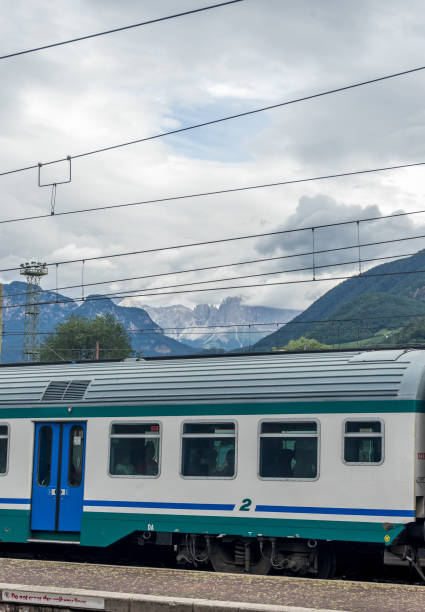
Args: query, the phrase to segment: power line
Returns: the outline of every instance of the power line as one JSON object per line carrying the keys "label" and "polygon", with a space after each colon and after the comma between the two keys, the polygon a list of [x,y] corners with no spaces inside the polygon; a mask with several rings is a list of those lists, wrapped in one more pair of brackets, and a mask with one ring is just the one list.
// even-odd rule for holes
{"label": "power line", "polygon": [[[208,280],[189,282],[179,284],[156,287],[134,289],[117,293],[104,294],[104,297],[114,297],[118,296],[127,297],[132,297],[132,293],[137,293],[141,291],[149,291],[197,285],[231,281],[232,280],[240,280],[249,278],[253,278],[291,273],[309,271],[313,270],[312,266],[306,267],[258,273]],[[337,267],[347,265],[355,265],[359,264],[359,260],[357,259],[352,261],[332,263],[333,264],[318,265],[314,266],[315,270],[324,269],[332,267]],[[387,257],[367,259],[360,260],[360,263],[365,263],[381,259],[398,259],[403,256],[387,256]]]}
{"label": "power line", "polygon": [[[63,289],[76,288],[83,289],[95,285],[166,276],[177,274],[228,267],[300,257],[323,254],[327,253],[382,245],[425,238],[425,234],[407,237],[364,243],[359,243],[346,246],[311,251],[255,260],[251,260],[179,271],[155,274],[136,277],[124,278],[92,283],[81,283],[77,285],[73,285],[48,289],[43,291],[56,292]],[[279,274],[308,271],[347,265],[359,265],[375,261],[392,259],[392,260],[419,254],[417,252],[367,258],[360,258],[350,261],[342,261],[320,265],[313,264],[305,267],[245,275],[226,278],[189,282],[161,287],[143,288],[102,294],[99,299],[114,297],[136,297],[131,294],[143,291],[155,291],[159,289],[205,284]],[[19,292],[6,295],[8,298],[27,294],[27,292]],[[76,298],[69,298],[65,300],[46,303],[67,303],[71,301],[76,301]],[[22,305],[14,305],[12,306],[3,306],[3,308],[18,307]],[[367,272],[362,276],[368,276]]]}
{"label": "power line", "polygon": [[[386,219],[423,213],[425,210],[418,211],[397,213],[384,216],[330,223],[315,226],[287,229],[261,233],[238,236],[184,244],[125,252],[120,252],[107,255],[102,255],[82,258],[71,260],[65,260],[46,263],[47,266],[65,265],[77,263],[85,263],[92,261],[110,259],[152,253],[202,246],[239,241],[242,240],[266,237],[293,233],[310,230],[315,230],[333,227]],[[357,244],[350,247],[344,247],[304,253],[299,253],[282,257],[293,257],[337,250],[382,244],[422,238],[425,237],[421,235],[387,241],[376,242],[376,243]],[[8,268],[0,269],[0,273],[20,270],[20,266]]]}
{"label": "power line", "polygon": [[[274,257],[228,263],[212,266],[208,266],[196,268],[159,273],[133,277],[118,278],[88,283],[55,287],[43,289],[44,293],[51,292],[55,292],[72,289],[79,289],[83,286],[85,288],[102,285],[155,278],[217,269],[221,268],[234,267],[256,263],[263,263],[289,258],[300,255],[285,255]],[[417,255],[418,251],[403,253],[395,255],[382,256],[370,258],[366,258],[334,263],[321,266],[315,266],[315,269],[353,264],[364,263],[393,259],[397,259]],[[8,298],[19,296],[26,295],[27,291],[22,291],[15,293],[9,293],[4,296]],[[311,270],[312,266],[307,267],[281,271],[283,272],[297,272]],[[346,247],[349,249],[354,247]],[[315,254],[320,252],[315,251]],[[309,255],[313,254],[310,251]]]}
{"label": "power line", "polygon": [[[425,269],[398,272],[380,273],[370,273],[330,277],[323,278],[303,279],[265,283],[260,283],[245,285],[235,285],[223,287],[216,287],[189,289],[174,291],[165,291],[153,293],[139,293],[126,297],[140,297],[182,294],[240,289],[248,288],[280,286],[284,285],[303,284],[314,282],[328,282],[340,280],[357,279],[364,279],[378,277],[424,273]],[[51,300],[39,303],[40,306],[44,305],[65,304],[71,301],[76,302],[82,302],[87,301],[92,302],[104,300],[108,297],[123,295],[120,293],[93,296],[88,299],[84,297],[62,300]],[[18,308],[24,306],[24,304],[1,305],[2,310]],[[151,291],[155,291],[154,287]]]}
{"label": "power line", "polygon": [[[304,183],[367,174],[383,172],[422,166],[425,165],[425,162],[420,162],[408,163],[374,168],[342,172],[297,179],[292,179],[268,183],[203,192],[159,198],[134,202],[108,205],[58,212],[17,218],[0,220],[0,224],[5,224],[30,221],[61,216],[79,214],[147,205],[165,203],[182,200],[233,193]],[[413,213],[397,213],[392,216],[402,216],[406,214],[417,214],[425,211],[424,209]],[[335,225],[340,225],[344,223],[335,223]]]}
{"label": "power line", "polygon": [[[323,278],[303,279],[288,281],[283,281],[267,283],[261,283],[246,285],[235,285],[224,287],[217,287],[181,290],[175,291],[170,291],[155,293],[137,293],[126,297],[146,297],[167,295],[182,294],[201,292],[229,290],[260,287],[267,288],[272,286],[281,285],[304,284],[314,282],[327,282],[341,280],[347,280],[353,278],[361,279],[375,277],[409,274],[424,273],[425,269],[421,269],[419,270],[387,273],[367,274],[349,275]],[[100,297],[91,297],[89,301],[96,301],[105,299],[105,296]],[[85,298],[78,298],[73,301],[85,301]],[[155,291],[154,287],[151,291]]]}
{"label": "power line", "polygon": [[[158,328],[141,328],[137,329],[131,328],[124,328],[127,333],[148,333],[161,334],[165,331],[172,332],[202,329],[211,330],[223,329],[238,327],[273,327],[291,325],[306,325],[324,323],[332,323],[357,322],[387,319],[425,318],[425,312],[420,314],[396,315],[386,315],[332,319],[318,319],[298,321],[293,320],[285,321],[240,323],[234,323],[218,325],[207,325],[180,327],[162,327],[157,324]],[[4,331],[2,336],[19,336],[24,334],[24,332],[11,331],[13,332]],[[50,335],[58,330],[38,332],[42,335]],[[244,332],[243,330],[237,333],[260,333],[254,330]],[[235,333],[232,329],[220,333]],[[210,333],[210,331],[206,331],[202,334]],[[195,332],[189,331],[190,335]]]}
{"label": "power line", "polygon": [[[297,268],[257,273],[214,279],[180,283],[182,284],[167,285],[156,287],[140,288],[123,291],[102,294],[102,298],[121,297],[132,297],[135,293],[140,297],[140,292],[192,286],[199,285],[208,284],[253,278],[291,273],[324,269],[332,267],[338,267],[346,265],[356,265],[382,259],[399,259],[403,256],[394,255],[380,258],[374,258],[333,263]],[[372,246],[377,245],[374,242]],[[346,249],[351,247],[342,247]]]}
{"label": "power line", "polygon": [[65,45],[93,38],[107,35],[144,26],[153,24],[197,13],[244,1],[245,0],[230,0],[224,2],[175,14],[170,15],[163,17],[116,28],[88,35],[78,37],[60,42],[47,44],[34,48],[29,49],[0,56],[0,60],[6,59],[26,54],[32,53],[51,48]]}
{"label": "power line", "polygon": [[[77,285],[71,285],[63,287],[56,286],[56,291],[71,288],[84,288],[95,285],[132,280],[168,276],[177,274],[264,262],[306,256],[345,250],[349,250],[398,242],[422,239],[425,235],[417,235],[401,238],[395,238],[383,241],[375,241],[367,243],[359,243],[327,249],[315,249],[311,251],[291,254],[268,258],[263,258],[195,268],[185,270],[147,275],[143,276],[117,279],[92,283],[86,283],[82,282]],[[190,244],[159,248],[126,253],[120,253],[83,259],[62,261],[63,262],[49,262],[48,266],[72,263],[82,263],[86,261],[116,257],[170,249],[212,244],[219,242],[226,242],[230,240],[237,240],[303,231],[313,230],[379,220],[419,213],[425,211],[414,211],[405,213],[395,213],[390,215],[365,219],[336,222],[315,226],[288,229],[260,234],[242,236]],[[118,295],[125,296],[138,291],[147,291],[168,288],[233,280],[291,272],[297,272],[341,265],[358,264],[385,259],[395,259],[415,254],[413,253],[400,254],[363,259],[359,257],[354,261],[344,261],[322,266],[315,266],[314,261],[312,266],[300,268],[240,276],[221,279],[215,279],[162,287],[157,287],[123,291],[105,294],[104,297],[116,296]],[[8,295],[9,298],[15,295],[26,295],[26,291]],[[20,267],[3,269],[2,272],[20,269]]]}
{"label": "power line", "polygon": [[74,155],[70,155],[60,158],[41,163],[34,164],[16,169],[0,172],[0,176],[8,175],[39,168],[40,164],[44,166],[89,156],[144,142],[155,140],[164,137],[181,133],[200,128],[244,117],[306,101],[337,93],[344,92],[356,88],[415,73],[425,70],[425,66],[418,67],[394,73],[320,92],[292,99],[278,103],[206,121],[145,137],[139,138],[124,142],[95,149]]}
{"label": "power line", "polygon": [[[300,272],[312,270],[312,266],[307,267],[259,273],[255,273],[244,275],[198,281],[186,282],[179,284],[159,286],[160,287],[153,287],[124,290],[119,292],[114,292],[102,294],[102,298],[119,297],[132,297],[132,294],[140,292],[182,287],[223,282],[232,280],[236,280],[289,273]],[[353,264],[358,264],[358,260],[347,262],[341,262],[319,266],[315,266],[316,270],[324,268]],[[17,294],[7,294],[8,298],[13,296],[26,295],[26,292],[22,292]],[[74,288],[80,288],[82,285],[78,285]],[[85,288],[89,285],[83,284],[84,288]],[[392,259],[397,258],[397,256],[393,256]],[[362,260],[362,263],[367,261],[369,260]]]}

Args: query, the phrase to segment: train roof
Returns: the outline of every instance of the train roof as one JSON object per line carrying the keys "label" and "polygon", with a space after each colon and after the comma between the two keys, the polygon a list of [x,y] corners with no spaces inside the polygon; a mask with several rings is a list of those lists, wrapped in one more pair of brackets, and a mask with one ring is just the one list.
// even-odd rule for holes
{"label": "train roof", "polygon": [[165,360],[140,359],[115,362],[93,362],[30,366],[13,366],[0,368],[0,407],[33,407],[59,405],[137,405],[263,401],[377,400],[399,399],[424,400],[425,350],[400,349],[401,350],[322,352],[318,353],[275,353],[264,355],[237,355],[230,357],[208,357],[185,359],[170,358]]}

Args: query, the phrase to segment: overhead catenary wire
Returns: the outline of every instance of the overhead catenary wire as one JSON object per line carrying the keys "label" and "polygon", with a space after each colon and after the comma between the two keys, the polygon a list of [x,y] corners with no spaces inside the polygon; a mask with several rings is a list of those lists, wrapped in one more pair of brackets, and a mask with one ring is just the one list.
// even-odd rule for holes
{"label": "overhead catenary wire", "polygon": [[[207,331],[198,333],[207,334],[212,330],[223,329],[228,331],[218,333],[235,333],[232,329],[228,330],[228,328],[243,327],[269,327],[316,324],[323,323],[327,324],[332,323],[368,321],[387,319],[425,318],[425,313],[415,313],[417,314],[395,315],[390,314],[386,315],[357,317],[330,319],[323,318],[319,319],[279,321],[265,322],[237,323],[233,323],[210,325],[205,325],[181,327],[177,326],[173,327],[162,327],[154,323],[158,327],[134,328],[124,328],[127,333],[139,333],[144,334],[148,333],[161,334],[165,332],[180,332],[188,331],[189,334],[196,333],[191,330],[198,330],[202,329]],[[4,331],[3,336],[21,336],[26,332],[14,331]],[[36,335],[50,335],[58,331],[55,329],[48,331],[41,331]],[[251,329],[251,333],[259,333],[256,331]]]}
{"label": "overhead catenary wire", "polygon": [[[296,179],[291,179],[260,184],[236,187],[224,189],[165,197],[153,199],[137,201],[127,203],[111,204],[57,212],[53,215],[50,213],[7,219],[0,219],[0,224],[6,224],[31,221],[43,219],[53,219],[56,217],[111,210],[148,205],[205,197],[262,189],[311,182],[368,174],[425,166],[425,161],[421,161],[380,167],[319,175]],[[425,211],[424,209],[413,213],[397,213],[392,216],[402,216],[406,214],[417,214]],[[343,223],[335,223],[335,225],[340,225]]]}
{"label": "overhead catenary wire", "polygon": [[0,60],[3,60],[52,48],[71,44],[85,40],[104,36],[128,30],[137,28],[162,22],[222,7],[233,4],[239,3],[245,0],[229,0],[223,2],[178,13],[166,16],[115,28],[87,35],[85,35],[54,43],[50,43],[24,50],[10,53],[0,56]]}
{"label": "overhead catenary wire", "polygon": [[[167,276],[180,273],[185,273],[205,269],[213,269],[232,266],[243,265],[249,263],[261,262],[275,260],[280,260],[317,254],[334,252],[357,249],[391,243],[423,239],[425,235],[416,235],[399,238],[395,238],[383,241],[376,241],[367,243],[347,245],[343,247],[335,247],[328,249],[321,249],[299,253],[295,253],[269,258],[239,262],[235,262],[202,268],[149,275],[139,278],[152,278],[156,276]],[[173,285],[168,285],[161,287],[153,287],[141,288],[103,294],[97,297],[101,299],[115,297],[133,297],[147,295],[161,295],[161,293],[152,294],[147,292],[156,292],[161,289],[185,287],[206,284],[210,285],[215,283],[236,280],[297,272],[307,271],[311,270],[311,266],[258,273],[254,273],[241,276],[227,277],[219,279],[210,279],[206,280],[189,282]],[[363,258],[360,263],[358,259],[351,261],[340,261],[314,267],[320,269],[339,266],[354,265],[373,261],[389,259],[398,259],[419,253],[399,253],[401,254],[383,256],[368,258]],[[82,301],[84,301],[84,287],[111,282],[119,282],[129,280],[127,279],[114,279],[109,281],[104,281],[100,283],[84,283],[68,287],[74,288],[77,287],[82,289]],[[324,227],[329,226],[341,225],[357,223],[356,219],[335,224],[335,223],[324,225]],[[213,291],[217,290],[235,288],[235,287],[224,288],[220,287],[209,287],[205,290]],[[57,295],[54,303],[65,303],[73,300],[69,298],[59,301]],[[7,294],[9,298],[15,295],[26,295],[26,291],[12,294]],[[282,230],[283,234],[289,231],[303,231],[308,228],[299,228],[295,230]],[[19,305],[3,305],[4,308],[24,306]],[[58,262],[49,265],[55,265],[57,270]],[[332,280],[331,278],[319,279],[322,280]],[[270,286],[269,282],[262,286]],[[380,221],[383,217],[377,217]],[[300,282],[309,282],[304,280]]]}
{"label": "overhead catenary wire", "polygon": [[[290,285],[323,282],[329,282],[341,280],[356,279],[361,279],[377,277],[386,277],[396,275],[404,275],[424,273],[425,269],[418,269],[418,270],[395,272],[381,273],[367,273],[339,276],[309,279],[302,279],[283,281],[279,281],[268,283],[260,283],[244,285],[234,285],[223,287],[214,287],[190,289],[183,289],[175,291],[164,291],[158,292],[153,288],[145,293],[136,293],[128,297],[147,297],[168,295],[223,291],[238,289],[255,288],[260,287],[267,288],[275,286]],[[59,304],[65,304],[71,302],[86,302],[84,301],[94,302],[104,300],[113,296],[122,296],[122,293],[112,294],[98,295],[87,297],[66,298],[65,300],[50,300],[38,303],[37,306],[43,306]],[[25,306],[25,304],[14,304],[6,305],[2,304],[1,309],[4,310],[20,308]]]}
{"label": "overhead catenary wire", "polygon": [[[348,265],[359,265],[359,259],[348,261],[342,261],[320,265],[308,266],[282,270],[272,271],[220,278],[210,279],[198,281],[187,281],[183,283],[163,286],[132,289],[115,292],[101,294],[103,298],[120,297],[133,297],[133,294],[140,296],[140,292],[150,291],[191,286],[208,284],[253,278],[291,273],[312,271],[335,267],[340,267]],[[362,259],[360,263],[365,263],[385,259],[397,260],[407,255],[393,255],[390,256]],[[8,298],[12,295],[27,295],[23,292],[19,294],[8,294]],[[310,254],[316,254],[324,252],[324,251],[315,251]],[[344,249],[352,249],[355,247],[341,247]],[[84,288],[88,287],[85,283]],[[377,245],[374,242],[372,246]],[[364,247],[369,245],[360,245]],[[330,252],[327,249],[325,252]],[[294,258],[294,255],[289,256]],[[316,280],[314,275],[313,280]]]}
{"label": "overhead catenary wire", "polygon": [[[141,288],[115,293],[117,292],[103,294],[104,298],[113,297],[132,297],[132,294],[137,293],[140,297],[140,292],[166,289],[171,288],[187,287],[191,286],[246,279],[300,272],[314,271],[334,267],[340,267],[348,265],[358,265],[358,259],[352,261],[331,263],[328,264],[289,269],[249,274],[215,279],[210,279],[199,281],[187,282],[179,284],[168,285],[157,287]],[[361,260],[362,263],[369,262],[381,259],[394,259],[398,260],[399,256],[386,256],[388,257],[365,259]],[[316,280],[315,276],[312,280]]]}
{"label": "overhead catenary wire", "polygon": [[94,155],[101,153],[126,147],[193,130],[241,118],[251,116],[263,112],[319,98],[326,96],[344,92],[357,88],[416,73],[425,70],[425,65],[405,70],[346,85],[299,97],[273,104],[209,120],[144,137],[134,139],[124,142],[98,148],[77,154],[64,156],[60,158],[43,162],[40,162],[19,168],[0,172],[0,176],[4,176],[39,168],[40,165],[45,166]]}
{"label": "overhead catenary wire", "polygon": [[[373,217],[337,222],[305,227],[285,229],[253,234],[248,234],[244,235],[190,243],[130,251],[81,258],[69,260],[64,260],[52,262],[46,262],[47,266],[65,265],[79,263],[117,258],[144,254],[148,254],[167,251],[232,242],[265,237],[295,233],[315,229],[315,230],[339,226],[354,224],[358,221],[361,223],[417,214],[424,213],[424,210],[418,211],[395,213],[378,217]],[[378,244],[423,238],[425,236],[413,236],[405,238],[395,239],[388,241],[382,241]],[[20,270],[20,266],[6,268],[0,269],[0,273],[16,271]],[[312,254],[312,252],[284,256],[287,257]],[[359,244],[349,247],[342,247],[342,249],[357,248]],[[370,244],[359,245],[362,246],[370,246]],[[316,251],[316,253],[327,251]],[[329,249],[332,251],[337,249]]]}
{"label": "overhead catenary wire", "polygon": [[[289,257],[295,257],[298,255],[283,255],[273,257],[242,261],[188,269],[184,270],[177,270],[166,272],[133,277],[128,277],[111,279],[100,281],[84,283],[84,288],[102,285],[112,284],[137,280],[142,280],[190,273],[232,267],[236,267],[256,263],[263,263],[285,259]],[[363,263],[368,263],[376,261],[405,258],[410,256],[417,255],[418,251],[400,254],[358,259],[351,261],[344,261],[328,264],[315,266],[316,269],[339,266]],[[57,286],[53,288],[43,288],[42,293],[55,292],[72,289],[81,289],[81,283],[73,285]],[[299,268],[280,271],[280,273],[298,272],[312,270],[311,266]],[[5,294],[7,298],[26,295],[26,291]],[[322,251],[315,251],[316,255]],[[217,282],[214,278],[211,282]],[[346,247],[349,249],[355,247]],[[277,272],[271,272],[272,275]]]}

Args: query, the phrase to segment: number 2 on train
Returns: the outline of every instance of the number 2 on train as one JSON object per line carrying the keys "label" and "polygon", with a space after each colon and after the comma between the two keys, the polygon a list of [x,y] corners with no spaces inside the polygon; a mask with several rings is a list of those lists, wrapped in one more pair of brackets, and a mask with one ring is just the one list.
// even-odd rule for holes
{"label": "number 2 on train", "polygon": [[251,499],[247,498],[246,498],[242,500],[242,503],[240,507],[239,506],[239,511],[248,511],[251,509],[252,501]]}

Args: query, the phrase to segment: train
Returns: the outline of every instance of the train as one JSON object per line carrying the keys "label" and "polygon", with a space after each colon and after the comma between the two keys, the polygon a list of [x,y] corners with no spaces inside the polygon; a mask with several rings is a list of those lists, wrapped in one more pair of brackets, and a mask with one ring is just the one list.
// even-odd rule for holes
{"label": "train", "polygon": [[408,561],[421,572],[417,551],[424,546],[425,487],[425,350],[423,349],[365,350],[126,359],[121,361],[15,365],[0,366],[0,543],[51,543],[104,548],[119,542],[155,546],[155,552],[171,551],[178,562],[198,567],[208,564],[216,571],[265,574],[273,570],[301,576],[333,577],[341,559],[365,563],[365,559],[380,558],[386,550]]}

